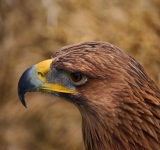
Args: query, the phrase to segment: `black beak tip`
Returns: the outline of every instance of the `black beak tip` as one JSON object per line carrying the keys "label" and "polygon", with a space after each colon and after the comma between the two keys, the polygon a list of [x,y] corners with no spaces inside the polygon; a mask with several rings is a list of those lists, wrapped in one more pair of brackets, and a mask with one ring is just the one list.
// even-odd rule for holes
{"label": "black beak tip", "polygon": [[24,106],[25,107],[27,108],[27,105],[24,99],[21,99],[21,102]]}
{"label": "black beak tip", "polygon": [[20,100],[23,105],[27,108],[27,107],[24,97],[25,93],[29,91],[30,85],[30,83],[28,77],[28,73],[31,68],[30,68],[26,70],[22,75],[19,81],[18,86],[18,95]]}
{"label": "black beak tip", "polygon": [[23,105],[27,108],[27,105],[25,101],[24,96],[25,93],[21,93],[19,89],[18,90],[18,95],[20,100]]}

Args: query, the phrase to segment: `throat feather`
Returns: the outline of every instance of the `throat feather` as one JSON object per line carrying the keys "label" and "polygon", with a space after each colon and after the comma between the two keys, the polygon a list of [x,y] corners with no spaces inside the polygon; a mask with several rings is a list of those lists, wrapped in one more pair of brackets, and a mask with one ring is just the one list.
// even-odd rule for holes
{"label": "throat feather", "polygon": [[[153,148],[153,143],[155,144],[154,147],[159,147],[160,143],[159,141],[160,137],[160,132],[158,128],[159,124],[159,120],[154,118],[152,114],[145,115],[147,114],[141,115],[143,114],[138,113],[136,109],[134,113],[129,111],[128,109],[123,109],[122,107],[121,111],[115,111],[120,113],[112,116],[108,116],[107,114],[102,114],[98,113],[104,111],[97,111],[93,110],[88,112],[82,110],[80,111],[82,116],[82,129],[84,142],[87,150],[136,150],[142,150],[140,149],[148,150],[152,150]],[[156,124],[152,122],[157,122]],[[129,107],[131,106],[126,106]]]}

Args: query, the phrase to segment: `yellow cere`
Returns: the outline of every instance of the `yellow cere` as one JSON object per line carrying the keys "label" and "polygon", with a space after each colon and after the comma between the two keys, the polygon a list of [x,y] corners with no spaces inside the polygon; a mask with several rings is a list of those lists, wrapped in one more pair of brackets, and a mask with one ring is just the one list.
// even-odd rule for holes
{"label": "yellow cere", "polygon": [[50,59],[43,61],[37,64],[36,71],[36,76],[44,83],[46,83],[46,75],[49,71],[51,63],[52,63],[53,59]]}
{"label": "yellow cere", "polygon": [[39,89],[39,91],[51,91],[65,93],[75,93],[75,91],[67,88],[64,86],[60,84],[56,83],[47,83],[46,79],[46,75],[49,71],[51,63],[52,63],[53,59],[49,59],[44,61],[43,61],[37,64],[36,69],[36,75],[38,79],[42,82],[43,82],[43,87],[42,85]]}

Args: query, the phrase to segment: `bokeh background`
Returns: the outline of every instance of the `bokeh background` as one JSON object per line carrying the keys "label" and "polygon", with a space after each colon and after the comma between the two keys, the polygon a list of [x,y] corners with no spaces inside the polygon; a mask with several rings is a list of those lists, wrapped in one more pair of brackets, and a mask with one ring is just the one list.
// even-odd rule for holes
{"label": "bokeh background", "polygon": [[78,0],[0,0],[0,150],[82,150],[84,149],[81,131],[81,116],[77,109],[71,104],[60,99],[36,93],[26,93],[26,100],[29,108],[24,108],[20,102],[17,95],[17,83],[22,73],[30,66],[50,57],[52,53],[63,46],[84,41],[106,41],[115,45],[128,53],[144,66],[145,69],[160,88],[160,0]]}

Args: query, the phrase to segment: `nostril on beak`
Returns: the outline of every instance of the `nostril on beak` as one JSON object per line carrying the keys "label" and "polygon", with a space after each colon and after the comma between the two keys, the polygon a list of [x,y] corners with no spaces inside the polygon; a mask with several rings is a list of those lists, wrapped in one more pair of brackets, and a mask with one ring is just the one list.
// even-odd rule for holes
{"label": "nostril on beak", "polygon": [[44,77],[44,74],[40,72],[38,72],[38,76],[39,75],[42,77]]}

